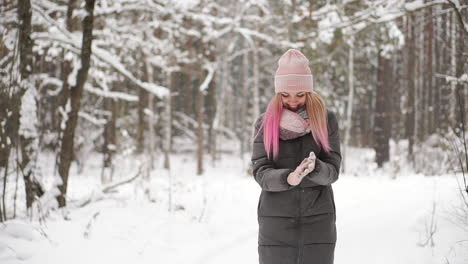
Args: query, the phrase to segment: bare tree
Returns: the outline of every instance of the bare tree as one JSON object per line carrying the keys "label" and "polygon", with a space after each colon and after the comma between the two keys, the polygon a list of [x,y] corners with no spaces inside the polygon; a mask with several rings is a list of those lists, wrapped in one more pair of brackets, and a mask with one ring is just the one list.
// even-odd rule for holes
{"label": "bare tree", "polygon": [[136,152],[141,154],[144,150],[145,142],[144,136],[145,128],[146,121],[145,123],[145,117],[144,110],[148,103],[148,92],[142,89],[139,89],[139,94],[138,92],[139,97],[138,104],[138,112],[137,110],[138,116],[137,135],[137,141]]}
{"label": "bare tree", "polygon": [[[33,62],[33,42],[31,38],[31,29],[32,31],[31,20],[32,16],[30,0],[22,0],[18,2],[18,20],[21,21],[19,29],[19,43],[20,63],[19,67],[20,73],[20,79],[19,83],[20,89],[19,93],[13,96],[13,109],[15,109],[16,117],[13,121],[16,122],[17,131],[19,134],[19,143],[21,151],[21,159],[18,164],[25,183],[26,199],[27,208],[30,208],[35,198],[40,197],[43,193],[42,187],[36,179],[34,174],[35,166],[35,158],[37,157],[38,145],[36,124],[37,116],[36,107],[31,108],[35,103],[36,91],[33,84],[32,74],[34,65]],[[22,122],[32,122],[28,128],[23,129],[24,124],[20,121],[21,117],[29,116],[29,120]],[[24,101],[24,106],[21,102]]]}
{"label": "bare tree", "polygon": [[114,166],[113,157],[116,152],[117,145],[116,124],[119,103],[113,98],[104,98],[104,109],[109,113],[106,117],[106,122],[104,126],[104,130],[103,139],[104,137],[103,147],[102,151],[104,160],[103,165],[101,176],[101,183],[113,182],[112,181],[114,170]]}
{"label": "bare tree", "polygon": [[384,162],[389,160],[389,147],[390,131],[389,104],[389,92],[391,89],[391,75],[390,60],[382,55],[381,49],[378,54],[378,66],[377,81],[376,98],[375,121],[374,130],[375,138],[374,147],[376,155],[377,166],[382,167]]}
{"label": "bare tree", "polygon": [[61,147],[59,155],[59,173],[63,183],[59,186],[60,194],[57,198],[60,207],[66,207],[66,197],[69,175],[69,171],[73,156],[74,138],[78,117],[78,113],[80,109],[83,90],[88,74],[92,50],[92,38],[95,0],[86,0],[85,7],[86,14],[83,20],[83,32],[81,52],[81,67],[78,71],[76,83],[71,89],[69,98],[70,108],[66,122],[65,128],[61,140]]}
{"label": "bare tree", "polygon": [[352,121],[353,106],[354,98],[354,40],[351,38],[349,47],[348,64],[348,99],[347,103],[346,122],[344,140],[343,150],[344,156],[342,169],[344,173],[346,171],[345,160],[347,157],[347,147],[349,146]]}
{"label": "bare tree", "polygon": [[[197,175],[202,175],[204,172],[204,161],[203,163],[204,155],[204,95],[205,91],[198,88],[196,92],[195,103],[197,126]],[[200,83],[202,80],[202,73],[199,77]]]}
{"label": "bare tree", "polygon": [[406,114],[407,112],[406,121],[406,136],[409,140],[409,155],[411,159],[413,156],[413,149],[415,138],[414,134],[415,128],[414,121],[415,123],[415,83],[414,79],[415,73],[415,38],[414,15],[410,15],[407,17],[406,26],[405,43],[407,52],[406,53],[407,60],[406,61],[406,70],[407,74],[406,78],[408,93],[407,98]]}

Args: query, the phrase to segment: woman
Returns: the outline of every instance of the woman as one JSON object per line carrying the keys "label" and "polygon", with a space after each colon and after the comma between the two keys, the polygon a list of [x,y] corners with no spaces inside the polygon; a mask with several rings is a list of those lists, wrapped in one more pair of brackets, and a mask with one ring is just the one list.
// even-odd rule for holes
{"label": "woman", "polygon": [[262,189],[257,209],[259,226],[258,247],[260,264],[285,264],[289,263],[322,264],[333,263],[336,238],[336,212],[333,193],[331,185],[338,179],[341,160],[338,126],[335,114],[327,110],[320,96],[313,91],[313,81],[307,58],[299,50],[289,49],[279,60],[275,78],[275,96],[270,102],[265,113],[258,118],[255,125],[255,135],[253,144],[252,163],[254,177]]}

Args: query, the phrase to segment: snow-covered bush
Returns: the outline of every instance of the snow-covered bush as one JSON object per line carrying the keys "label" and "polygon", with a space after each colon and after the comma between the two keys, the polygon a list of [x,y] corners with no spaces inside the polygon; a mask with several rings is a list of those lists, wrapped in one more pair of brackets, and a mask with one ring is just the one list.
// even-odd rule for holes
{"label": "snow-covered bush", "polygon": [[441,136],[437,134],[433,134],[424,141],[414,145],[414,167],[415,171],[427,175],[433,175],[442,174],[453,171],[454,169],[459,167],[458,162],[457,154],[454,148],[461,149],[462,145],[461,139],[452,132],[451,131],[446,134],[447,135]]}

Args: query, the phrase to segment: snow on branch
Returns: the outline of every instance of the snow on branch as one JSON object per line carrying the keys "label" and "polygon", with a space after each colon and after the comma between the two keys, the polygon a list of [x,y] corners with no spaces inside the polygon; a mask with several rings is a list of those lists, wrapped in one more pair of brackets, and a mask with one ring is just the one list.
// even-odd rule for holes
{"label": "snow on branch", "polygon": [[[191,117],[182,112],[176,111],[175,110],[174,115],[179,117],[181,120],[183,122],[188,125],[192,125],[194,127],[198,126],[198,122]],[[203,124],[203,128],[206,129],[208,129],[208,126],[205,124]]]}
{"label": "snow on branch", "polygon": [[[425,2],[421,0],[417,0],[407,3],[402,0],[394,0],[390,1],[383,1],[373,2],[371,7],[358,12],[353,15],[348,17],[341,17],[341,19],[336,19],[338,12],[336,5],[323,7],[324,11],[317,15],[312,17],[313,20],[320,21],[320,25],[316,32],[312,32],[307,37],[315,37],[318,33],[336,29],[344,29],[356,26],[362,29],[372,24],[378,24],[391,21],[406,15],[409,13],[415,12],[431,6],[440,5],[445,5],[450,4],[444,0],[436,0]],[[467,6],[456,5],[455,9],[459,12],[464,9],[468,8]]]}
{"label": "snow on branch", "polygon": [[54,96],[58,95],[62,88],[63,84],[62,80],[59,79],[55,77],[50,76],[47,74],[41,73],[43,74],[35,74],[35,76],[40,82],[39,89],[37,90],[41,91],[44,87],[49,86],[53,86],[58,88],[54,89],[56,90],[48,91],[48,93],[50,96]]}
{"label": "snow on branch", "polygon": [[91,115],[85,112],[81,111],[78,114],[79,116],[88,121],[98,126],[102,126],[106,124],[107,123],[105,119],[98,119]]}
{"label": "snow on branch", "polygon": [[133,177],[123,180],[122,181],[109,184],[102,189],[103,194],[104,193],[108,193],[111,192],[118,187],[125,184],[133,182],[135,180],[142,175],[142,173],[146,170],[144,169],[148,166],[147,162],[145,162],[140,165],[137,172]]}
{"label": "snow on branch", "polygon": [[233,130],[229,128],[221,125],[219,125],[216,129],[216,131],[227,134],[230,138],[230,139],[234,139],[238,136],[232,131]]}
{"label": "snow on branch", "polygon": [[181,123],[181,122],[177,120],[173,120],[172,126],[173,124],[175,128],[176,128],[183,132],[189,139],[194,141],[195,143],[196,137],[195,133],[193,133],[191,129],[187,129],[187,127],[182,124]]}
{"label": "snow on branch", "polygon": [[85,85],[85,90],[91,93],[102,97],[116,99],[132,102],[137,102],[138,100],[138,96],[133,95],[121,92],[111,91],[107,91],[102,89],[98,89],[93,87],[90,85]]}
{"label": "snow on branch", "polygon": [[65,14],[67,11],[67,7],[47,0],[35,0],[33,4],[40,6],[43,10],[47,10],[47,13],[50,14],[56,12],[61,12]]}
{"label": "snow on branch", "polygon": [[436,73],[436,77],[440,78],[444,78],[446,81],[447,82],[464,83],[468,84],[468,74],[466,73],[462,74],[460,77],[456,77],[442,74]]}
{"label": "snow on branch", "polygon": [[128,71],[115,55],[111,54],[103,49],[99,48],[100,47],[93,46],[93,55],[101,61],[109,65],[122,75],[126,77],[138,86],[159,97],[164,97],[169,94],[169,90],[165,87],[151,83],[143,82],[135,77],[133,75],[130,71]]}
{"label": "snow on branch", "polygon": [[216,70],[216,65],[212,63],[205,65],[205,69],[208,70],[208,74],[207,75],[200,87],[199,90],[203,92],[204,91],[208,89],[208,87],[212,80],[215,72]]}
{"label": "snow on branch", "polygon": [[237,58],[237,57],[242,56],[248,53],[253,51],[252,47],[247,49],[243,49],[238,51],[234,53],[233,53],[226,58],[225,61],[230,62]]}
{"label": "snow on branch", "polygon": [[463,9],[458,0],[447,0],[453,8],[454,9],[458,19],[466,35],[467,33],[468,35],[468,25],[465,24],[463,20],[462,13],[462,9]]}
{"label": "snow on branch", "polygon": [[[53,19],[38,5],[32,2],[33,16],[36,14],[39,14],[43,20],[47,23],[50,28],[49,31],[53,31],[57,30],[65,36],[70,39],[72,39],[76,38],[73,34],[61,26],[58,22]],[[78,38],[73,41],[80,43],[81,43],[79,38]],[[80,51],[81,48],[81,44],[77,46]]]}
{"label": "snow on branch", "polygon": [[145,1],[143,5],[140,1],[120,1],[120,2],[109,7],[96,6],[95,12],[95,16],[119,15],[125,12],[136,12],[134,11],[142,12],[146,12],[153,13],[157,12],[161,14],[162,13],[169,13],[170,11],[166,9],[163,5],[158,4],[154,1]]}
{"label": "snow on branch", "polygon": [[[93,45],[93,50],[92,57],[110,66],[116,70],[120,74],[124,76],[141,88],[146,90],[151,93],[152,93],[161,98],[168,95],[168,88],[154,84],[143,82],[134,77],[132,73],[128,71],[122,63],[116,58],[112,55],[106,51]],[[79,44],[70,39],[62,38],[56,36],[51,36],[50,34],[41,32],[42,33],[33,33],[32,38],[36,40],[46,40],[53,41],[60,45],[62,48],[70,50],[78,55]]]}
{"label": "snow on branch", "polygon": [[92,202],[102,200],[107,197],[104,195],[114,192],[117,187],[130,183],[134,181],[143,174],[143,173],[148,166],[147,162],[143,162],[145,163],[141,163],[136,174],[130,178],[117,182],[111,183],[106,186],[105,186],[100,190],[94,190],[89,197],[85,198],[83,201],[79,202],[79,207],[84,207]]}
{"label": "snow on branch", "polygon": [[278,44],[283,47],[298,48],[302,47],[305,44],[301,43],[294,43],[284,40],[277,41],[279,40],[270,36],[257,31],[252,30],[247,28],[239,27],[240,28],[235,28],[234,31],[239,33],[243,35],[244,36],[252,36],[265,41],[273,45],[278,45]]}
{"label": "snow on branch", "polygon": [[[145,82],[138,79],[129,71],[125,67],[116,56],[93,44],[92,51],[92,57],[112,67],[120,74],[124,76],[141,88],[161,98],[166,96],[169,94],[169,90],[165,87],[158,85]],[[79,55],[79,51],[81,46],[81,40],[56,23],[56,22],[43,12],[39,6],[33,4],[33,9],[39,13],[44,20],[56,29],[58,34],[51,35],[49,32],[35,32],[31,35],[33,39],[54,41],[55,42],[65,49],[69,50]]]}

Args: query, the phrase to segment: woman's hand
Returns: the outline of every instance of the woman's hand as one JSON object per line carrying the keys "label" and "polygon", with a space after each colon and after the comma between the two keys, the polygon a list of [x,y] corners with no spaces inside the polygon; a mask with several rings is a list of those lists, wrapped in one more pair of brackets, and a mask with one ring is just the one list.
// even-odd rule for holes
{"label": "woman's hand", "polygon": [[316,161],[316,157],[314,152],[310,152],[310,154],[308,158],[306,158],[310,161],[308,166],[304,171],[302,177],[302,178],[309,173],[312,172],[315,168]]}
{"label": "woman's hand", "polygon": [[294,186],[298,185],[307,174],[314,170],[315,166],[316,157],[314,152],[311,152],[309,156],[302,161],[300,165],[296,168],[294,172],[292,172],[288,175],[287,180],[288,184]]}

